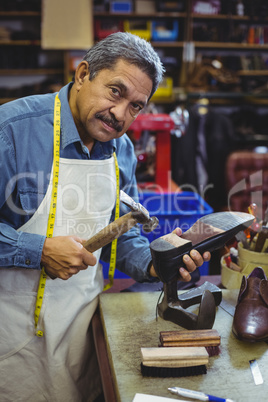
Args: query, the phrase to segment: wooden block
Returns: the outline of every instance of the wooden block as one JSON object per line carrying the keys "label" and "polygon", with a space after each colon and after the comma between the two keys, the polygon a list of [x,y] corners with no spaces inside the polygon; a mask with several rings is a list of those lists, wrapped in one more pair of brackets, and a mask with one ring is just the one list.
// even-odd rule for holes
{"label": "wooden block", "polygon": [[181,237],[176,234],[172,233],[168,233],[170,234],[163,235],[161,238],[166,241],[173,245],[175,247],[180,247],[186,245],[184,244],[189,244],[190,246],[191,242],[189,240],[185,240]]}

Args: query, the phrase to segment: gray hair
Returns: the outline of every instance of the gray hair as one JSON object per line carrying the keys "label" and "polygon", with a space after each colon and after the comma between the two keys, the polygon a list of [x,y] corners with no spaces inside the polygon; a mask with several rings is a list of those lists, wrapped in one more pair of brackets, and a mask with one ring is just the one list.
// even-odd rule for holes
{"label": "gray hair", "polygon": [[90,75],[89,79],[92,80],[96,77],[97,73],[104,69],[113,69],[119,59],[125,60],[129,63],[134,65],[141,69],[152,81],[153,85],[150,97],[154,94],[159,84],[162,80],[165,70],[158,55],[149,42],[137,36],[127,32],[118,32],[110,35],[94,45],[89,49],[83,59],[83,60],[88,62],[90,70]]}

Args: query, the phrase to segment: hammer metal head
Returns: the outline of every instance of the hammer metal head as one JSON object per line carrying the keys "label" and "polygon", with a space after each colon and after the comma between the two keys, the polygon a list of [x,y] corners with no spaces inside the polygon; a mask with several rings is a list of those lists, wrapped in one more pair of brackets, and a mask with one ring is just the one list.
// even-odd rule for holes
{"label": "hammer metal head", "polygon": [[155,217],[150,217],[150,215],[147,209],[143,207],[140,203],[135,202],[131,197],[122,190],[120,190],[120,201],[124,203],[126,205],[134,212],[135,212],[135,216],[139,222],[143,224],[143,230],[148,233],[152,231],[158,226],[159,222],[158,218],[154,216]]}

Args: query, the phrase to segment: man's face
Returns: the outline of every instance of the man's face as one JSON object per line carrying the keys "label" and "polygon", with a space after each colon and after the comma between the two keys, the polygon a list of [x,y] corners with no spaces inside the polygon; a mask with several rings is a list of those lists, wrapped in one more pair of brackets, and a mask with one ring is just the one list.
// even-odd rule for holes
{"label": "man's face", "polygon": [[142,109],[147,103],[152,90],[152,80],[143,72],[137,67],[120,59],[112,70],[105,69],[100,71],[92,81],[89,80],[89,70],[86,63],[82,63],[80,75],[78,70],[74,87],[75,93],[75,99],[70,98],[70,105],[78,131],[85,145],[88,145],[96,140],[104,142],[122,136]]}

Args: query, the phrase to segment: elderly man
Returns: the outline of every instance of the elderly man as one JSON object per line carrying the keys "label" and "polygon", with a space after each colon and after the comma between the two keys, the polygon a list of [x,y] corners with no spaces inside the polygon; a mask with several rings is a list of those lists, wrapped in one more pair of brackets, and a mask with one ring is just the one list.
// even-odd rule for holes
{"label": "elderly man", "polygon": [[[83,247],[84,239],[90,237],[108,224],[114,217],[117,187],[123,189],[132,197],[137,198],[135,174],[136,160],[132,145],[125,132],[147,103],[157,88],[164,71],[158,56],[149,43],[129,33],[117,33],[92,46],[76,69],[74,81],[61,89],[58,94],[37,95],[17,100],[1,106],[0,125],[0,162],[1,166],[0,221],[0,379],[1,401],[94,401],[101,391],[94,346],[90,339],[90,322],[98,303],[98,296],[103,290],[103,273],[98,263],[100,256],[107,261],[110,251],[109,245],[92,254]],[[134,227],[118,239],[117,252],[117,267],[138,281],[151,281],[156,277],[147,241]],[[192,271],[210,257],[209,253],[202,255],[194,251],[191,257],[185,256],[185,268],[177,267],[182,279],[188,281]]]}

